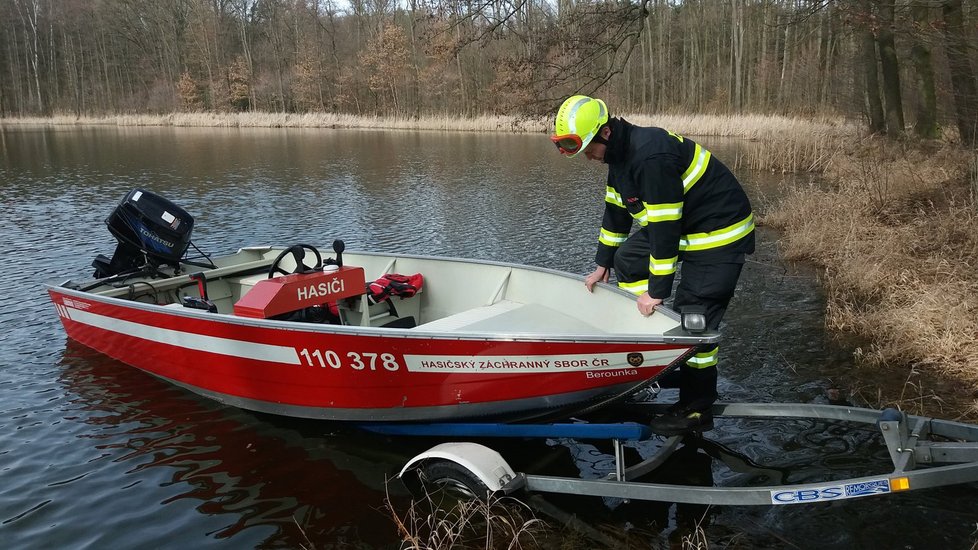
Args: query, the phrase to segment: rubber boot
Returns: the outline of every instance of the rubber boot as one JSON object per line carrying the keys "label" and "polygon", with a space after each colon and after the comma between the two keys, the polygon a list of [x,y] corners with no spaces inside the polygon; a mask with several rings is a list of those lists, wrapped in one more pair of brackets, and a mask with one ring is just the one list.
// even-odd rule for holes
{"label": "rubber boot", "polygon": [[650,429],[659,435],[670,436],[707,431],[713,429],[713,417],[711,408],[717,397],[716,385],[717,381],[717,370],[715,366],[700,369],[684,366],[680,368],[681,376],[679,401],[668,409],[666,413],[650,421]]}

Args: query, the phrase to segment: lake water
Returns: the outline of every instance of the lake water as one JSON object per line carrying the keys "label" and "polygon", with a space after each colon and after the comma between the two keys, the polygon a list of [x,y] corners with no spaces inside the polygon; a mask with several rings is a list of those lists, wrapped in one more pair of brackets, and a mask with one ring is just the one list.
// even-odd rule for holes
{"label": "lake water", "polygon": [[[493,134],[296,129],[0,128],[0,184],[4,217],[0,237],[11,249],[0,285],[0,537],[4,548],[180,548],[229,547],[397,548],[399,538],[384,501],[403,511],[410,500],[397,481],[386,484],[408,457],[436,443],[359,434],[333,425],[258,415],[216,404],[69,342],[42,285],[89,273],[95,254],[111,254],[115,243],[102,222],[129,190],[138,186],[166,196],[195,216],[194,243],[206,252],[221,253],[254,244],[328,243],[342,237],[350,249],[471,257],[543,266],[584,274],[591,269],[604,192],[604,167],[559,157],[546,137]],[[703,508],[546,497],[550,504],[612,531],[630,529],[654,545],[680,537],[697,520],[713,546],[792,548],[967,548],[973,544],[978,513],[978,488],[962,486],[809,506]],[[811,271],[779,261],[775,234],[761,227],[757,253],[748,264],[723,328],[721,391],[723,401],[824,403],[826,390],[851,384],[849,352],[830,342],[823,330],[823,297]],[[763,422],[725,420],[711,433],[703,451],[662,476],[689,476],[724,486],[817,481],[889,471],[888,455],[875,433],[828,422]],[[522,465],[551,456],[583,476],[593,475],[608,463],[603,449],[562,441],[498,444],[505,456]],[[758,209],[790,183],[780,176],[740,172]],[[702,139],[719,159],[737,156],[738,142]],[[764,466],[739,467],[727,447]]]}

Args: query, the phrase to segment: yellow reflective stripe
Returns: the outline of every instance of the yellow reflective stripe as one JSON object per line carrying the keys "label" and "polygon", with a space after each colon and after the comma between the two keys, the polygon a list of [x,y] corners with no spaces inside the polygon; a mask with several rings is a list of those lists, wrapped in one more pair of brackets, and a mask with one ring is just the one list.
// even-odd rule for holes
{"label": "yellow reflective stripe", "polygon": [[700,369],[715,366],[718,362],[718,347],[711,351],[703,353],[699,353],[687,360],[687,366]]}
{"label": "yellow reflective stripe", "polygon": [[715,248],[729,244],[736,241],[750,233],[754,230],[753,214],[750,214],[747,218],[730,226],[717,230],[705,233],[698,233],[681,236],[679,246],[679,251],[697,251]]}
{"label": "yellow reflective stripe", "polygon": [[619,288],[621,288],[627,291],[636,295],[640,295],[648,290],[648,279],[639,281],[624,283],[626,282],[619,282],[618,284]]}
{"label": "yellow reflective stripe", "polygon": [[599,239],[599,242],[608,246],[617,247],[621,245],[628,237],[628,233],[617,233],[609,231],[601,227]]}
{"label": "yellow reflective stripe", "polygon": [[625,207],[620,194],[611,186],[606,186],[606,194],[605,201],[623,208]]}
{"label": "yellow reflective stripe", "polygon": [[684,188],[684,193],[688,192],[691,187],[699,180],[706,171],[711,155],[709,151],[696,144],[693,159],[690,165],[682,175]]}
{"label": "yellow reflective stripe", "polygon": [[680,135],[671,131],[666,130],[668,131],[666,132],[671,136],[678,140],[681,144],[684,140],[683,136]]}
{"label": "yellow reflective stripe", "polygon": [[659,276],[667,275],[675,273],[676,271],[678,260],[678,256],[666,259],[658,259],[650,256],[649,270],[652,275]]}
{"label": "yellow reflective stripe", "polygon": [[645,203],[648,221],[653,222],[673,221],[681,219],[682,215],[683,202],[671,203],[653,204]]}
{"label": "yellow reflective stripe", "polygon": [[644,209],[636,213],[630,213],[634,219],[638,221],[640,225],[644,227],[648,224],[648,211]]}

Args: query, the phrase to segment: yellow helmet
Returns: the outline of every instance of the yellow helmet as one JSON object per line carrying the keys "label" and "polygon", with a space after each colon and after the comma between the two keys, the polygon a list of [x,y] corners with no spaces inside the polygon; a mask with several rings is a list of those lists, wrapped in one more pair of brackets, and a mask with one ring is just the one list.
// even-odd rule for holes
{"label": "yellow helmet", "polygon": [[555,120],[555,132],[551,139],[562,154],[573,157],[580,153],[594,138],[600,129],[609,119],[607,107],[602,100],[582,95],[574,95],[565,100],[558,111]]}

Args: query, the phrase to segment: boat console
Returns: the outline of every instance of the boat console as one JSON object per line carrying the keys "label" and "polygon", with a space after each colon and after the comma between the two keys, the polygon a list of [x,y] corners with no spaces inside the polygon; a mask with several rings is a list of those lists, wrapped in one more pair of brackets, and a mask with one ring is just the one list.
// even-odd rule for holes
{"label": "boat console", "polygon": [[260,280],[234,304],[234,314],[243,317],[267,319],[309,307],[320,306],[364,294],[366,283],[363,268],[344,266],[331,271],[318,271],[307,273],[298,273]]}

